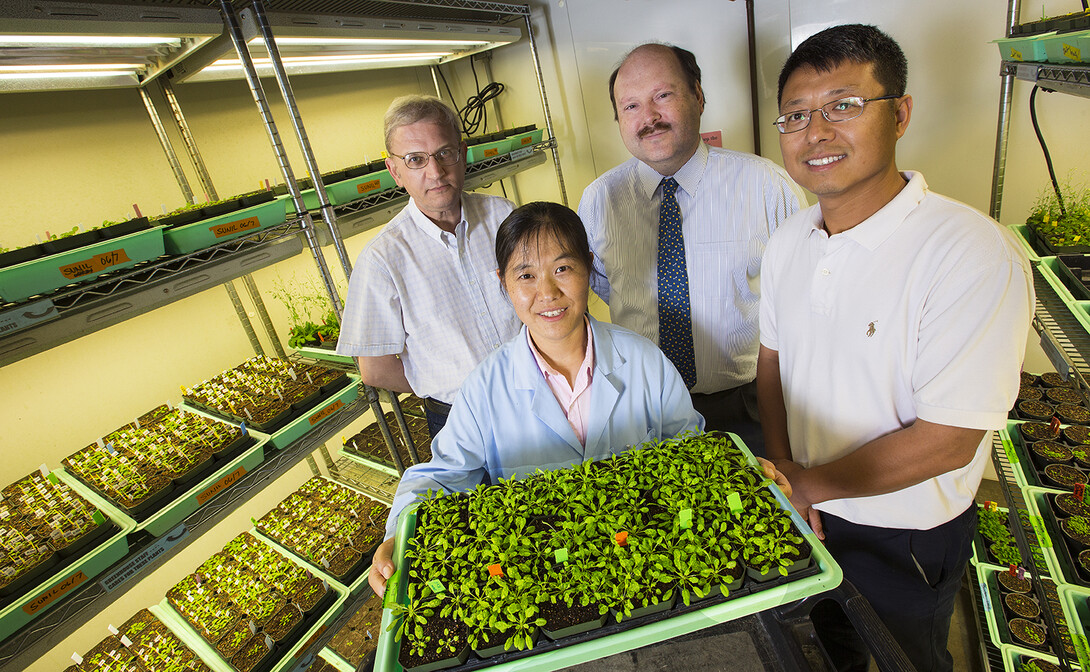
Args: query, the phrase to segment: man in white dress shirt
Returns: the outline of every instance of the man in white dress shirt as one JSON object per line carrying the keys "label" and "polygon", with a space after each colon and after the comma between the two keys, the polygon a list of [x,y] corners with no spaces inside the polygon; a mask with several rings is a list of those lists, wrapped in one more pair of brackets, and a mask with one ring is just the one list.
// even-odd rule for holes
{"label": "man in white dress shirt", "polygon": [[365,248],[358,259],[351,278],[337,350],[339,354],[356,356],[365,384],[397,392],[413,392],[422,397],[432,438],[445,424],[450,405],[467,374],[492,351],[517,333],[521,325],[496,276],[495,235],[500,223],[514,209],[511,201],[490,195],[463,193],[466,151],[457,114],[437,98],[417,95],[397,98],[385,115],[386,165],[395,180],[410,195],[410,201]]}
{"label": "man in white dress shirt", "polygon": [[[735,431],[759,455],[764,455],[754,384],[757,363],[761,260],[765,245],[776,226],[806,203],[804,195],[779,166],[754,155],[706,146],[700,139],[699,124],[704,105],[699,66],[689,51],[665,44],[645,44],[631,50],[610,78],[610,93],[622,140],[634,158],[603,174],[584,191],[579,207],[596,260],[590,286],[609,305],[612,320],[656,342],[679,369],[708,428]],[[662,254],[660,219],[676,222],[680,215],[680,235],[669,240],[680,247],[673,258]],[[665,312],[676,308],[681,311],[677,323],[667,327]],[[682,285],[666,290],[663,274]],[[673,178],[665,201],[663,182]]]}

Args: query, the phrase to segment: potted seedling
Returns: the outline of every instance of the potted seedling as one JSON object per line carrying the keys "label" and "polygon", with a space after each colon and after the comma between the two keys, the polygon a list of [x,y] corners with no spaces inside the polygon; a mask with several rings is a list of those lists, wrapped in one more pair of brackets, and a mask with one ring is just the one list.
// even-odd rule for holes
{"label": "potted seedling", "polygon": [[1074,185],[1069,181],[1060,188],[1044,191],[1038,198],[1031,211],[1026,223],[1029,228],[1042,240],[1052,253],[1085,253],[1090,251],[1090,189]]}

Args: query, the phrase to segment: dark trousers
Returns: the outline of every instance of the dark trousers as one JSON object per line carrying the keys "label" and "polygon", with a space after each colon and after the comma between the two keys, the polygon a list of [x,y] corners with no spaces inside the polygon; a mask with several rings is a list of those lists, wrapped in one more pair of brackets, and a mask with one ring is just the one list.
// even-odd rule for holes
{"label": "dark trousers", "polygon": [[[975,507],[970,506],[966,511],[950,521],[930,530],[889,529],[856,524],[826,513],[821,513],[827,540],[823,543],[843,570],[845,578],[856,586],[920,672],[952,670],[952,659],[946,647],[954,604],[971,550],[971,541],[978,525]],[[816,631],[839,671],[867,672],[869,659],[867,648],[836,603],[827,600],[815,606],[811,614]]]}
{"label": "dark trousers", "polygon": [[759,457],[765,457],[764,440],[758,413],[756,389],[756,382],[752,381],[737,387],[713,393],[691,393],[694,408],[704,417],[706,430],[724,431],[735,433],[752,453]]}
{"label": "dark trousers", "polygon": [[426,397],[425,396],[423,405],[431,439],[434,440],[439,431],[444,427],[447,421],[451,406],[448,404]]}

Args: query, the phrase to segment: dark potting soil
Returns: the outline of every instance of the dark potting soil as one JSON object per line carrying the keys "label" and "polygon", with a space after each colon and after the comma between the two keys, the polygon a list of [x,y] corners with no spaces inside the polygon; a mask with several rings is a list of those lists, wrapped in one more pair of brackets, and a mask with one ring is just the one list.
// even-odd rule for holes
{"label": "dark potting soil", "polygon": [[1071,466],[1063,464],[1051,464],[1044,468],[1044,475],[1059,485],[1066,487],[1070,487],[1077,483],[1087,483],[1087,476],[1077,469]]}
{"label": "dark potting soil", "polygon": [[1042,401],[1034,400],[1020,401],[1016,406],[1016,410],[1022,417],[1040,420],[1046,420],[1052,417],[1054,413],[1053,407],[1049,404]]}
{"label": "dark potting soil", "polygon": [[1027,372],[1022,371],[1020,375],[1020,384],[1023,386],[1032,386],[1039,385],[1040,380],[1038,375]]}
{"label": "dark potting soil", "polygon": [[1004,596],[1004,602],[1007,608],[1014,614],[1023,618],[1030,619],[1034,619],[1038,617],[1041,611],[1037,603],[1025,594],[1016,593],[1012,593]]}
{"label": "dark potting soil", "polygon": [[597,603],[584,606],[577,604],[570,607],[561,602],[554,604],[546,602],[540,606],[540,616],[546,620],[545,629],[554,632],[568,627],[601,618]]}
{"label": "dark potting soil", "polygon": [[1069,447],[1055,441],[1050,440],[1034,442],[1031,449],[1035,455],[1047,461],[1054,462],[1069,462],[1072,458],[1072,452]]}
{"label": "dark potting soil", "polygon": [[1040,376],[1041,383],[1046,387],[1061,387],[1074,388],[1075,384],[1073,380],[1070,380],[1062,376],[1056,372],[1046,372]]}
{"label": "dark potting soil", "polygon": [[1072,404],[1059,404],[1055,410],[1056,413],[1065,424],[1078,424],[1083,425],[1090,424],[1090,411],[1080,405]]}
{"label": "dark potting soil", "polygon": [[1046,633],[1044,628],[1036,624],[1022,618],[1013,618],[1008,623],[1012,637],[1016,643],[1020,643],[1030,647],[1039,649],[1045,647],[1046,637]]}
{"label": "dark potting soil", "polygon": [[1019,430],[1022,435],[1027,441],[1031,442],[1054,439],[1058,436],[1058,432],[1053,430],[1049,424],[1034,422],[1028,422],[1019,425]]}
{"label": "dark potting soil", "polygon": [[1061,668],[1055,664],[1045,660],[1037,658],[1032,658],[1028,659],[1021,659],[1019,669],[1026,669],[1026,667],[1032,663],[1036,665],[1037,669],[1041,672],[1061,672]]}
{"label": "dark potting soil", "polygon": [[[448,650],[438,650],[437,644],[439,639],[452,639],[456,641],[458,650],[462,650],[465,645],[467,632],[464,624],[454,619],[434,616],[423,627],[424,636],[430,638],[429,646],[422,655],[415,655],[409,652],[408,637],[403,638],[398,660],[404,669],[410,669],[434,662],[450,658],[455,655]],[[444,635],[445,630],[449,631],[451,635]]]}
{"label": "dark potting soil", "polygon": [[1024,385],[1020,387],[1017,399],[1018,401],[1035,400],[1041,400],[1045,393],[1039,388],[1031,386],[1026,386]]}
{"label": "dark potting soil", "polygon": [[1083,548],[1090,547],[1090,532],[1086,531],[1086,527],[1090,527],[1090,519],[1084,518],[1080,516],[1074,516],[1060,521],[1060,526],[1063,533],[1071,540]]}
{"label": "dark potting soil", "polygon": [[1081,404],[1084,400],[1082,395],[1078,390],[1067,388],[1049,388],[1045,391],[1045,395],[1049,401],[1061,404]]}
{"label": "dark potting soil", "polygon": [[1054,496],[1055,507],[1060,511],[1069,516],[1080,516],[1090,518],[1090,505],[1075,497],[1073,493],[1063,493]]}
{"label": "dark potting soil", "polygon": [[1063,429],[1063,437],[1070,443],[1076,445],[1085,445],[1090,444],[1090,427],[1082,426],[1071,426]]}
{"label": "dark potting soil", "polygon": [[1023,577],[1021,578],[1016,575],[1006,571],[997,573],[997,579],[1001,588],[1012,593],[1029,593],[1032,588],[1032,584],[1030,579]]}

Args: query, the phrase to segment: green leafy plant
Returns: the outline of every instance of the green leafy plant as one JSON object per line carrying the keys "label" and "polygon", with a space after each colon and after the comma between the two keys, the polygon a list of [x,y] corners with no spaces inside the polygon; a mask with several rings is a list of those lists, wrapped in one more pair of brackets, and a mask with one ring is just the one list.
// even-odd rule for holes
{"label": "green leafy plant", "polygon": [[1027,220],[1027,225],[1053,246],[1064,247],[1090,244],[1090,188],[1074,186],[1070,180],[1061,184],[1060,190],[1061,198],[1054,189],[1047,189],[1038,197]]}
{"label": "green leafy plant", "polygon": [[[330,305],[328,296],[323,285],[312,279],[300,280],[293,277],[290,283],[279,277],[273,284],[272,295],[283,303],[288,310],[290,326],[289,335],[289,346],[296,348],[307,346],[317,346],[327,341],[335,342],[339,336],[340,324],[336,314]],[[342,296],[344,291],[338,291]]]}

